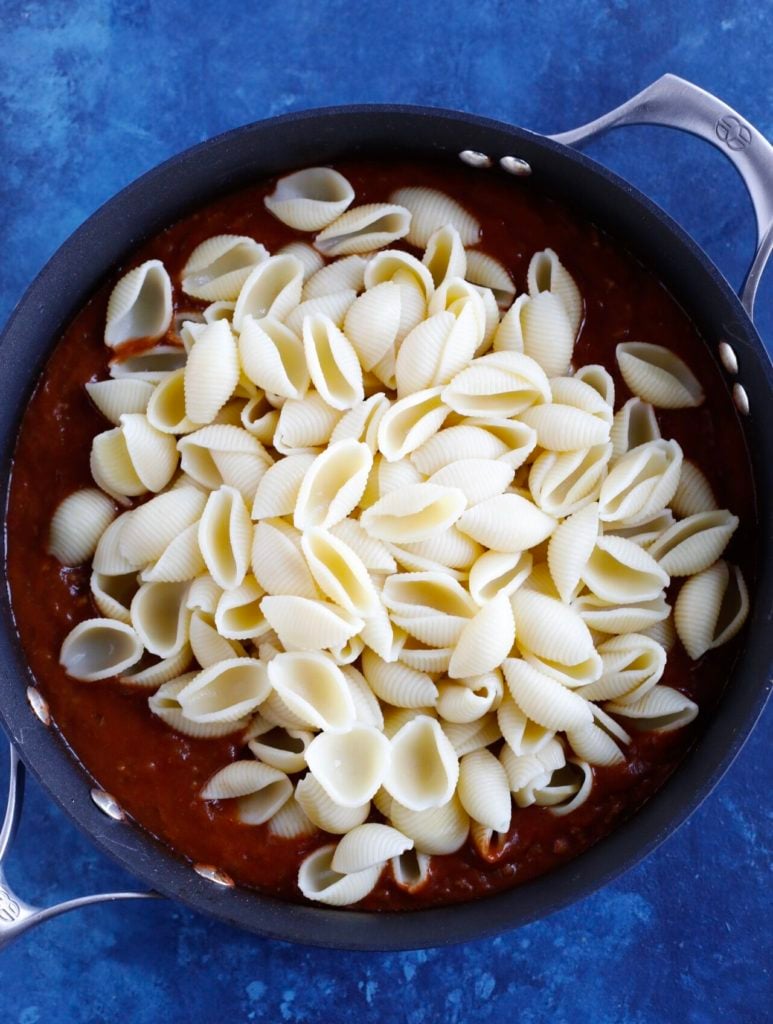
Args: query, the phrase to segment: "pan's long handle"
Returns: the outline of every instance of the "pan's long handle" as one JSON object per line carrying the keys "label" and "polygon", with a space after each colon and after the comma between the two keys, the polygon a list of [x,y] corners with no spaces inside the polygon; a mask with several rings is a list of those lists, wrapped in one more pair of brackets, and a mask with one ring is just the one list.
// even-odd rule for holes
{"label": "pan's long handle", "polygon": [[748,314],[752,317],[756,293],[764,269],[773,249],[773,146],[751,125],[720,99],[678,76],[666,74],[625,103],[599,118],[573,130],[550,136],[555,141],[568,145],[576,145],[590,140],[615,127],[638,124],[653,124],[686,131],[712,144],[728,157],[742,177],[751,198],[757,220],[757,249],[742,290],[741,299]]}
{"label": "pan's long handle", "polygon": [[159,896],[152,892],[118,892],[94,894],[69,900],[46,908],[40,908],[29,904],[15,894],[9,885],[4,870],[4,862],[10,851],[21,813],[24,784],[24,767],[14,747],[10,747],[10,772],[8,796],[3,824],[0,830],[0,949],[8,945],[34,926],[68,911],[91,904],[118,900],[152,898]]}

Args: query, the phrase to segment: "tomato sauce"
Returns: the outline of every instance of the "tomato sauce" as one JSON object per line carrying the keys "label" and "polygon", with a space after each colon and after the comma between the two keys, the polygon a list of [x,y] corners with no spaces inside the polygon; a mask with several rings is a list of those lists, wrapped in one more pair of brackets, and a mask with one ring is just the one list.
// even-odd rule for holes
{"label": "tomato sauce", "polygon": [[[170,729],[147,709],[148,692],[113,682],[85,683],[68,678],[58,661],[61,642],[76,623],[98,613],[89,593],[89,567],[63,568],[46,551],[50,519],[58,503],[75,489],[90,485],[89,452],[93,435],[110,427],[89,400],[83,384],[108,377],[108,352],[102,343],[107,299],[118,276],[148,258],[162,259],[176,284],[177,314],[207,305],[187,298],[179,287],[180,273],[190,251],[205,238],[221,233],[246,234],[264,243],[270,252],[301,236],[266,212],[262,200],[274,185],[268,180],[210,202],[145,243],[89,301],[64,333],[43,372],[20,429],[13,470],[8,523],[8,575],[16,624],[35,680],[48,701],[56,728],[92,777],[142,826],[184,857],[219,867],[239,883],[292,900],[301,899],[295,880],[302,857],[331,838],[323,834],[300,840],[277,839],[263,826],[245,826],[234,819],[226,804],[202,801],[197,795],[208,778],[225,764],[247,754],[237,735],[219,739],[190,739]],[[385,200],[396,186],[427,185],[449,192],[482,222],[482,249],[506,264],[520,292],[525,291],[527,262],[537,249],[554,248],[579,285],[586,304],[585,323],[575,351],[574,364],[601,363],[616,376],[617,406],[629,396],[616,370],[615,345],[627,339],[666,344],[684,358],[703,384],[707,402],[698,410],[658,411],[663,437],[674,437],[710,478],[720,505],[741,516],[741,525],[726,555],[740,564],[752,589],[754,577],[751,539],[755,528],[754,490],[743,436],[727,387],[691,321],[660,281],[614,238],[541,191],[536,183],[444,162],[356,158],[336,165],[355,187],[358,204]],[[654,794],[677,765],[712,711],[730,674],[742,637],[692,664],[678,643],[670,654],[663,683],[680,690],[699,703],[702,712],[693,726],[668,734],[637,734],[624,765],[595,769],[590,799],[566,818],[539,808],[514,809],[510,831],[495,860],[487,861],[469,843],[455,855],[433,858],[429,881],[412,895],[395,885],[389,869],[361,907],[384,912],[473,899],[531,879],[574,857],[598,841]]]}

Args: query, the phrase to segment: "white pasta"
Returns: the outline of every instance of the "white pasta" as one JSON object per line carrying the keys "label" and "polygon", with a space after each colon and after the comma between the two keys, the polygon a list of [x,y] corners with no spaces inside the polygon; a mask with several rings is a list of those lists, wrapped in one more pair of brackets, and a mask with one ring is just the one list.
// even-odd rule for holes
{"label": "white pasta", "polygon": [[199,793],[202,800],[236,800],[236,818],[247,825],[259,825],[269,820],[292,795],[292,784],[283,772],[257,761],[239,760],[229,764],[213,775]]}
{"label": "white pasta", "polygon": [[172,542],[188,528],[199,521],[207,502],[207,496],[196,488],[187,486],[160,494],[135,509],[125,516],[118,543],[121,556],[129,565],[144,566],[160,558]]}
{"label": "white pasta", "polygon": [[345,291],[352,291],[356,294],[362,291],[364,287],[364,277],[368,260],[360,255],[351,255],[323,265],[304,285],[303,294],[304,304],[309,301]]}
{"label": "white pasta", "polygon": [[553,738],[556,731],[544,727],[528,718],[508,693],[504,697],[496,713],[497,725],[506,743],[517,756],[539,753]]}
{"label": "white pasta", "polygon": [[601,521],[631,526],[647,521],[666,507],[674,496],[679,480],[683,457],[681,447],[674,441],[654,440],[636,447],[616,461],[602,485],[599,498]]}
{"label": "white pasta", "polygon": [[115,348],[128,341],[139,339],[157,339],[164,335],[170,325],[172,314],[172,288],[169,276],[161,260],[149,260],[134,269],[121,278],[113,289],[108,301],[104,339],[106,345]]}
{"label": "white pasta", "polygon": [[310,772],[297,783],[295,791],[295,799],[304,812],[317,828],[333,834],[345,834],[364,822],[368,815],[370,806],[367,802],[356,808],[344,808],[334,802]]}
{"label": "white pasta", "polygon": [[508,778],[504,769],[495,756],[487,750],[483,749],[466,754],[460,762],[458,793],[461,804],[473,820],[500,833],[506,833],[510,826],[512,807]]}
{"label": "white pasta", "polygon": [[259,706],[268,696],[270,685],[265,667],[260,661],[250,658],[233,658],[218,662],[203,669],[178,693],[176,698],[186,718],[199,723],[235,721]]}
{"label": "white pasta", "polygon": [[532,556],[527,552],[522,551],[510,552],[501,552],[490,550],[480,555],[470,569],[468,585],[470,594],[478,605],[482,606],[501,594],[508,596],[518,589],[532,571]]}
{"label": "white pasta", "polygon": [[396,829],[386,825],[374,823],[366,823],[355,828],[339,842],[331,863],[332,870],[345,874],[349,874],[382,865],[388,860],[399,857],[404,853],[413,848],[413,841]]}
{"label": "white pasta", "polygon": [[466,272],[464,269],[448,276],[458,276],[465,277],[468,282],[491,290],[500,309],[507,309],[511,304],[515,296],[515,286],[508,271],[499,261],[485,253],[478,250],[472,249],[466,252]]}
{"label": "white pasta", "polygon": [[115,619],[128,625],[131,624],[129,609],[132,599],[138,588],[138,582],[136,573],[132,572],[126,574],[108,575],[93,571],[90,578],[90,590],[95,603],[100,613],[106,618]]}
{"label": "white pasta", "polygon": [[402,294],[400,286],[390,281],[384,281],[355,299],[347,309],[343,326],[344,332],[353,347],[364,370],[372,370],[394,346],[399,336],[402,312]]}
{"label": "white pasta", "polygon": [[390,744],[383,732],[372,726],[354,723],[347,731],[323,732],[314,738],[306,751],[306,761],[312,774],[333,801],[341,807],[356,808],[370,801],[382,784],[389,768],[391,756]]}
{"label": "white pasta", "polygon": [[330,437],[330,443],[334,445],[337,441],[352,439],[366,443],[371,450],[375,454],[377,450],[377,430],[381,419],[390,406],[390,401],[383,392],[379,391],[369,397],[359,402],[344,414],[336,425]]}
{"label": "white pasta", "polygon": [[459,231],[451,224],[446,224],[433,232],[427,242],[423,258],[423,263],[429,270],[436,287],[440,285],[447,279],[456,277],[465,279],[467,268],[467,255]]}
{"label": "white pasta", "polygon": [[564,517],[570,516],[598,498],[612,452],[611,442],[576,451],[563,452],[545,451],[534,460],[529,473],[528,485],[533,500],[543,511],[553,516]]}
{"label": "white pasta", "polygon": [[679,591],[674,609],[674,623],[680,640],[692,660],[697,660],[707,651],[726,643],[738,633],[745,622],[749,609],[749,597],[743,576],[739,568],[720,559],[709,568],[688,579]]}
{"label": "white pasta", "polygon": [[564,304],[557,295],[548,290],[531,297],[523,296],[518,299],[509,322],[503,330],[498,330],[495,340],[495,348],[522,352],[534,359],[550,377],[557,376],[568,372],[574,345],[575,331]]}
{"label": "white pasta", "polygon": [[640,342],[626,342],[618,345],[616,351],[617,362],[624,380],[632,392],[641,399],[657,407],[674,409],[699,406],[703,401],[704,396],[700,383],[686,364],[668,348],[658,345]]}
{"label": "white pasta", "polygon": [[575,281],[563,265],[555,252],[551,249],[546,249],[533,255],[528,268],[527,279],[529,295],[533,298],[543,292],[550,292],[562,302],[569,318],[574,336],[578,333],[583,316],[583,301]]}
{"label": "white pasta", "polygon": [[218,634],[227,639],[242,640],[247,639],[256,640],[269,632],[270,627],[260,608],[260,602],[265,593],[253,576],[247,575],[239,586],[225,591],[219,599],[214,619]]}
{"label": "white pasta", "polygon": [[329,167],[313,167],[304,169],[283,177],[278,180],[272,193],[265,197],[264,202],[267,208],[278,219],[296,230],[310,232],[319,230],[343,214],[354,198],[354,189],[343,175]]}
{"label": "white pasta", "polygon": [[626,726],[632,729],[656,732],[668,732],[682,727],[694,720],[698,712],[698,707],[695,703],[675,689],[659,685],[652,688],[636,703],[622,705],[618,702],[610,702],[605,705],[606,710],[623,719]]}
{"label": "white pasta", "polygon": [[269,467],[258,483],[252,508],[252,518],[256,520],[291,515],[294,511],[300,486],[314,459],[313,454],[298,454],[281,459]]}
{"label": "white pasta", "polygon": [[614,416],[610,437],[613,447],[613,458],[617,459],[628,451],[648,442],[660,439],[661,435],[653,407],[636,396],[625,403]]}
{"label": "white pasta", "polygon": [[186,606],[188,583],[151,582],[142,584],[132,600],[130,610],[131,622],[145,649],[161,658],[168,658],[177,654],[187,642],[190,611]]}
{"label": "white pasta", "polygon": [[180,693],[196,675],[196,673],[187,673],[160,686],[157,692],[148,699],[148,705],[152,713],[166,723],[169,727],[182,734],[196,738],[215,738],[243,731],[249,721],[246,717],[232,721],[222,721],[194,722],[185,716],[177,699]]}
{"label": "white pasta", "polygon": [[138,496],[148,491],[159,492],[169,483],[177,466],[178,456],[173,438],[155,429],[144,414],[121,414],[119,427],[99,434],[93,439],[90,460],[91,474],[98,486],[107,493],[120,498]]}
{"label": "white pasta", "polygon": [[500,732],[496,713],[491,713],[470,723],[453,723],[447,722],[442,724],[443,731],[451,743],[458,757],[470,752],[490,745],[500,738]]}
{"label": "white pasta", "polygon": [[543,672],[539,671],[523,660],[510,658],[504,661],[502,666],[513,700],[527,717],[543,727],[557,731],[569,731],[593,719],[589,703],[576,693],[562,685]]}
{"label": "white pasta", "polygon": [[685,517],[702,512],[712,511],[718,507],[711,485],[700,469],[691,460],[683,460],[678,486],[670,502],[673,511],[677,516]]}
{"label": "white pasta", "polygon": [[441,388],[432,388],[417,392],[394,403],[384,414],[379,421],[377,435],[377,442],[379,450],[388,461],[398,461],[425,444],[440,428],[451,410],[441,401]]}
{"label": "white pasta", "polygon": [[303,324],[303,346],[310,377],[317,391],[328,405],[337,410],[348,410],[364,398],[362,372],[356,352],[341,330],[324,314],[314,314],[305,318]]}
{"label": "white pasta", "polygon": [[[424,300],[428,300],[432,297],[434,290],[432,275],[426,266],[413,255],[398,249],[390,249],[373,255],[369,260],[365,270],[364,281],[366,289],[370,290],[382,283],[388,281],[399,284],[403,301],[406,301],[405,289],[419,293]],[[401,331],[398,337],[398,341],[402,339],[410,328],[401,322]],[[422,316],[426,308],[422,305]]]}
{"label": "white pasta", "polygon": [[318,528],[312,528],[304,533],[301,542],[303,553],[310,570],[321,591],[335,603],[366,619],[376,611],[380,601],[366,568],[358,557],[345,542]]}
{"label": "white pasta", "polygon": [[116,515],[115,507],[111,499],[97,489],[89,488],[76,491],[69,495],[57,505],[50,524],[48,542],[48,552],[64,566],[77,566],[89,561],[95,553],[99,540]]}
{"label": "white pasta", "polygon": [[681,520],[662,533],[648,548],[648,553],[659,562],[661,568],[671,576],[691,576],[708,568],[720,557],[739,524],[739,519],[726,510],[696,513]]}
{"label": "white pasta", "polygon": [[111,618],[96,618],[82,621],[72,629],[63,642],[60,655],[60,663],[68,674],[76,679],[88,682],[97,681],[119,675],[138,662],[143,652],[143,645],[135,630],[129,625]]}
{"label": "white pasta", "polygon": [[178,677],[190,667],[193,657],[190,645],[186,643],[178,652],[167,658],[161,659],[143,668],[143,660],[135,667],[119,676],[119,681],[124,684],[140,688],[156,688],[173,679]]}
{"label": "white pasta", "polygon": [[249,315],[258,320],[265,317],[273,317],[282,321],[300,301],[303,282],[304,269],[302,263],[292,255],[285,254],[270,257],[257,265],[251,272],[240,289],[233,315],[233,327],[237,332],[241,331],[245,318]]}
{"label": "white pasta", "polygon": [[372,651],[366,649],[362,656],[362,672],[370,688],[379,699],[396,707],[411,708],[422,708],[434,705],[438,697],[438,689],[428,674],[417,670],[399,662],[388,663]]}
{"label": "white pasta", "polygon": [[214,615],[197,610],[190,615],[188,638],[194,658],[201,668],[207,668],[219,662],[247,656],[243,647],[236,642],[228,640],[221,636],[214,624]]}
{"label": "white pasta", "polygon": [[316,600],[319,596],[314,580],[300,548],[300,534],[295,535],[283,522],[275,520],[264,520],[255,525],[253,534],[252,557],[252,567],[255,578],[268,595],[291,595]]}
{"label": "white pasta", "polygon": [[585,594],[573,601],[573,606],[590,628],[603,633],[619,634],[644,631],[667,618],[671,610],[662,593],[650,601],[638,601],[632,604],[608,602],[591,594]]}
{"label": "white pasta", "polygon": [[502,493],[507,489],[514,477],[514,468],[505,462],[491,459],[462,459],[442,467],[429,478],[429,482],[442,486],[458,488],[466,495],[468,507]]}
{"label": "white pasta", "polygon": [[298,803],[292,795],[268,821],[268,830],[270,834],[286,839],[293,839],[313,835],[316,830],[315,824],[311,821]]}
{"label": "white pasta", "polygon": [[182,271],[182,288],[188,295],[211,302],[221,300],[236,300],[241,288],[254,266],[269,257],[265,247],[250,237],[224,234],[212,237],[199,244],[190,255]]}
{"label": "white pasta", "polygon": [[294,595],[269,595],[261,601],[261,610],[286,649],[301,651],[317,651],[339,648],[362,630],[365,624],[363,619],[334,604]]}
{"label": "white pasta", "polygon": [[447,722],[462,724],[477,721],[489,712],[498,708],[503,698],[503,681],[500,671],[496,669],[479,676],[460,681],[440,683],[438,689],[437,712]]}
{"label": "white pasta", "polygon": [[579,586],[583,571],[595,547],[599,531],[598,503],[592,503],[566,518],[558,527],[550,537],[547,556],[550,573],[562,601],[569,602]]}
{"label": "white pasta", "polygon": [[520,649],[552,662],[564,665],[574,665],[582,662],[593,654],[593,641],[588,629],[577,612],[562,602],[533,590],[521,587],[510,598],[514,615],[517,644]]}
{"label": "white pasta", "polygon": [[454,525],[424,541],[402,544],[401,551],[403,559],[409,558],[424,559],[451,570],[461,569],[469,570],[472,564],[483,552],[482,547],[470,538],[460,532]]}
{"label": "white pasta", "polygon": [[417,811],[406,807],[396,800],[392,801],[390,815],[392,823],[405,835],[412,839],[419,854],[440,855],[454,853],[463,846],[469,833],[470,825],[469,816],[462,806],[457,796],[453,796],[448,802],[441,806]]}
{"label": "white pasta", "polygon": [[185,403],[185,413],[192,424],[210,424],[233,393],[239,380],[239,360],[235,340],[227,321],[219,320],[209,324],[192,326],[195,340],[187,361],[184,373]]}
{"label": "white pasta", "polygon": [[198,532],[199,546],[208,571],[222,589],[233,589],[242,583],[250,563],[252,536],[252,525],[242,497],[236,489],[224,485],[210,494],[200,520]]}
{"label": "white pasta", "polygon": [[371,252],[407,235],[411,222],[411,214],[404,206],[392,203],[372,203],[350,209],[340,216],[317,235],[314,243],[317,249],[327,256],[338,256]]}
{"label": "white pasta", "polygon": [[409,810],[420,811],[443,806],[451,799],[455,791],[459,775],[459,765],[456,753],[437,721],[426,715],[419,715],[395,733],[391,740],[391,759],[384,781],[384,786],[397,802]]}
{"label": "white pasta", "polygon": [[449,664],[448,675],[453,679],[480,676],[495,669],[510,654],[515,638],[516,628],[508,595],[501,593],[485,604],[462,629]]}
{"label": "white pasta", "polygon": [[282,406],[274,437],[274,447],[283,455],[318,453],[318,446],[325,444],[329,439],[336,424],[341,417],[341,412],[330,407],[316,391],[309,391],[303,399],[285,401]]}
{"label": "white pasta", "polygon": [[149,382],[126,377],[121,379],[87,382],[85,388],[92,401],[105,418],[115,425],[119,425],[121,415],[125,413],[145,413],[154,389]]}
{"label": "white pasta", "polygon": [[532,407],[520,414],[521,420],[536,431],[538,445],[550,452],[566,452],[606,445],[610,434],[610,427],[609,423],[593,414],[573,406],[560,403],[552,403]]}
{"label": "white pasta", "polygon": [[301,399],[308,388],[310,380],[301,340],[288,327],[270,316],[257,321],[253,316],[245,316],[238,344],[239,358],[243,371],[253,383],[271,393],[287,398]]}
{"label": "white pasta", "polygon": [[406,207],[411,213],[410,231],[407,235],[407,241],[420,248],[425,248],[434,232],[446,225],[452,225],[459,234],[462,243],[466,246],[475,245],[479,240],[480,226],[474,217],[458,203],[443,192],[431,188],[412,186],[398,189],[391,194],[390,201]]}
{"label": "white pasta", "polygon": [[361,518],[362,525],[367,532],[378,539],[397,543],[421,541],[445,530],[458,520],[464,511],[466,500],[461,490],[421,482],[387,494],[364,512]]}
{"label": "white pasta", "polygon": [[438,385],[448,384],[472,359],[478,344],[476,323],[470,309],[465,309],[458,318],[448,311],[437,313],[420,323],[403,339],[396,357],[395,369],[398,397],[402,398],[415,392]]}
{"label": "white pasta", "polygon": [[621,537],[604,536],[597,538],[593,552],[582,570],[581,578],[594,595],[610,603],[636,603],[654,600],[669,583],[669,576],[652,556],[632,541]]}
{"label": "white pasta", "polygon": [[344,906],[359,902],[375,887],[384,865],[380,864],[361,871],[349,874],[341,874],[332,868],[335,845],[322,847],[307,856],[301,865],[298,877],[298,885],[303,895],[308,899],[334,906]]}
{"label": "white pasta", "polygon": [[529,500],[517,494],[509,493],[487,499],[464,512],[458,520],[458,529],[485,546],[501,552],[520,552],[539,544],[550,536],[557,524],[556,520],[542,512]]}
{"label": "white pasta", "polygon": [[[174,434],[183,434],[195,431],[200,424],[195,423],[186,416],[185,397],[185,379],[186,369],[182,368],[167,375],[155,388],[150,399],[146,404],[147,417],[152,426],[163,433]],[[115,381],[120,384],[125,382]]]}
{"label": "white pasta", "polygon": [[170,373],[183,367],[186,359],[186,351],[181,346],[159,344],[136,355],[118,356],[109,363],[110,376],[115,379],[139,381],[155,384],[161,381]]}
{"label": "white pasta", "polygon": [[599,707],[593,706],[594,721],[566,734],[569,745],[577,756],[589,764],[597,766],[609,766],[622,763],[627,759],[622,749],[630,742],[630,736],[619,724]]}
{"label": "white pasta", "polygon": [[[307,317],[322,315],[328,318],[338,328],[342,328],[349,309],[355,301],[356,293],[354,289],[342,289],[342,290],[320,296],[303,302],[292,310],[285,319],[285,326],[296,335],[302,336],[304,323]],[[335,267],[334,263],[329,267]]]}
{"label": "white pasta", "polygon": [[470,416],[496,416],[500,417],[521,416],[533,406],[551,401],[550,385],[543,369],[530,356],[517,352],[506,351],[492,353],[476,359],[457,374],[442,393],[443,401],[459,414]]}
{"label": "white pasta", "polygon": [[312,245],[306,242],[295,241],[291,242],[277,250],[276,255],[292,255],[300,261],[304,269],[304,281],[306,282],[319,270],[325,265],[323,257],[314,249]]}
{"label": "white pasta", "polygon": [[313,463],[306,471],[299,488],[294,511],[294,524],[299,529],[307,529],[314,526],[330,527],[347,517],[361,499],[373,461],[373,456],[367,444],[350,439],[331,444]]}
{"label": "white pasta", "polygon": [[313,728],[342,732],[355,724],[355,709],[353,700],[343,672],[327,655],[315,652],[280,653],[269,662],[267,669],[269,680],[274,689],[291,711]]}

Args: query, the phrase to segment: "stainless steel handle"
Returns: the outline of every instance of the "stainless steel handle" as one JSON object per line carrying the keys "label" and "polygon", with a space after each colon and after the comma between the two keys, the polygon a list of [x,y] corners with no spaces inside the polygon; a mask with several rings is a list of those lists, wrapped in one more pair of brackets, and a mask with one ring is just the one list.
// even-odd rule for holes
{"label": "stainless steel handle", "polygon": [[0,829],[0,950],[32,928],[53,917],[84,906],[116,900],[158,898],[158,894],[153,892],[115,892],[94,894],[65,901],[46,908],[40,908],[26,902],[15,894],[8,883],[4,868],[4,863],[10,851],[21,813],[24,783],[24,767],[14,747],[10,747],[10,773],[8,795],[3,823]]}
{"label": "stainless steel handle", "polygon": [[666,74],[625,103],[606,114],[576,129],[550,136],[555,141],[571,146],[584,143],[616,127],[638,124],[653,124],[685,131],[703,139],[719,149],[734,165],[749,192],[757,221],[757,243],[756,252],[741,292],[741,302],[751,319],[760,279],[773,249],[773,146],[752,126],[720,99],[678,76]]}

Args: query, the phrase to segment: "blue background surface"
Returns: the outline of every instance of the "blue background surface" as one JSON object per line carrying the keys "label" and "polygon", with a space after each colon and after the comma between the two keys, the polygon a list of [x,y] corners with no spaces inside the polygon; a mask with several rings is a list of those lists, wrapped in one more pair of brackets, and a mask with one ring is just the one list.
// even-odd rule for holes
{"label": "blue background surface", "polygon": [[[189,0],[5,3],[0,6],[0,322],[45,260],[80,222],[115,191],[163,159],[220,131],[267,116],[320,105],[354,102],[405,102],[461,108],[551,133],[584,122],[624,100],[667,70],[682,74],[721,96],[773,137],[773,76],[770,61],[772,5],[752,0],[658,4],[591,0],[361,3],[272,0],[252,5]],[[518,1020],[519,1024],[755,1023],[770,1019],[771,834],[769,800],[769,755],[773,718],[769,712],[724,781],[685,827],[638,868],[583,903],[513,934],[449,949],[399,954],[355,954],[301,949],[244,935],[167,902],[97,907],[51,922],[0,955],[0,1020],[22,1024],[109,1021],[404,1021],[413,1023]],[[658,200],[693,234],[737,287],[754,246],[750,202],[730,166],[700,142],[660,129],[636,128],[597,142],[588,151]],[[24,821],[8,874],[24,897],[45,903],[88,891],[132,886],[132,880],[91,847],[36,786],[30,783]],[[758,320],[769,345],[773,337],[772,274],[760,294]]]}

